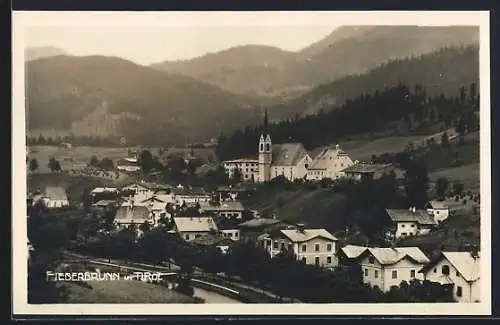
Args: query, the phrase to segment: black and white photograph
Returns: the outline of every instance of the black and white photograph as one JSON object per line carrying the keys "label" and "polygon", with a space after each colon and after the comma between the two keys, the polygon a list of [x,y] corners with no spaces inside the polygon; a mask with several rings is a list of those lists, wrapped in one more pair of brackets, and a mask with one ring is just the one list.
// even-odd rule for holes
{"label": "black and white photograph", "polygon": [[491,313],[491,212],[489,12],[480,12],[116,12],[12,12],[13,35],[13,312],[23,314],[83,315],[128,314],[140,315],[261,314],[345,314],[483,315]]}

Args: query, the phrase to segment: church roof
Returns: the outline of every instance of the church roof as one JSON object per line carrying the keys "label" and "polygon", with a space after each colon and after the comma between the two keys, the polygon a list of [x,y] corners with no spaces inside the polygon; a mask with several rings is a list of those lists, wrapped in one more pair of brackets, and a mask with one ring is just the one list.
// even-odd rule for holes
{"label": "church roof", "polygon": [[305,157],[308,153],[304,147],[301,143],[287,143],[283,144],[274,144],[272,147],[272,164],[276,166],[293,166],[297,165],[299,161]]}
{"label": "church roof", "polygon": [[347,155],[338,145],[334,148],[326,147],[313,159],[313,161],[310,166],[309,169],[328,169],[331,164],[331,160],[333,159],[337,159],[338,156],[343,156]]}

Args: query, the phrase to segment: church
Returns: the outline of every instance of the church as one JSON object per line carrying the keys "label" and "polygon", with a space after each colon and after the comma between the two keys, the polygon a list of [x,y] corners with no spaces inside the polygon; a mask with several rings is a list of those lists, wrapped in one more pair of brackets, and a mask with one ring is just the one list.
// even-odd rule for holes
{"label": "church", "polygon": [[258,159],[253,158],[225,161],[223,164],[230,178],[234,176],[235,170],[239,170],[243,181],[265,182],[282,175],[287,179],[291,181],[298,179],[304,179],[307,175],[307,169],[312,160],[307,151],[301,143],[293,143],[273,144],[270,135],[267,131],[268,119],[266,110],[264,121],[264,129],[259,139],[258,150]]}

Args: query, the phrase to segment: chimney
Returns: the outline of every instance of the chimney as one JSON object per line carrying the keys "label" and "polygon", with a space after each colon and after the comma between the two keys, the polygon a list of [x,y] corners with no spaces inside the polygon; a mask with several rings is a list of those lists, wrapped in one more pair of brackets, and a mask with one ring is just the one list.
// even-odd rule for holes
{"label": "chimney", "polygon": [[297,226],[297,231],[298,231],[302,233],[304,232],[304,227],[305,227],[303,223],[298,223],[296,224]]}

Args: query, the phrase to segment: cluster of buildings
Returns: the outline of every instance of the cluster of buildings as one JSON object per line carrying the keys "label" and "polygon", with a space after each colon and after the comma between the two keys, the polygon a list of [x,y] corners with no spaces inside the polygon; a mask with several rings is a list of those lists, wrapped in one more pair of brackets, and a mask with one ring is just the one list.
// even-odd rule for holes
{"label": "cluster of buildings", "polygon": [[246,181],[260,183],[269,181],[279,176],[283,177],[290,181],[303,180],[318,181],[324,179],[336,180],[342,178],[350,178],[357,181],[364,181],[370,179],[376,179],[394,170],[392,164],[375,164],[353,161],[345,151],[338,144],[334,147],[326,147],[313,159],[301,143],[295,143],[273,144],[269,134],[262,134],[259,139],[258,150],[258,157],[252,158],[242,158],[224,161],[223,165],[229,178],[235,178],[238,173],[241,181]]}

